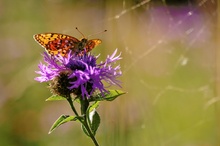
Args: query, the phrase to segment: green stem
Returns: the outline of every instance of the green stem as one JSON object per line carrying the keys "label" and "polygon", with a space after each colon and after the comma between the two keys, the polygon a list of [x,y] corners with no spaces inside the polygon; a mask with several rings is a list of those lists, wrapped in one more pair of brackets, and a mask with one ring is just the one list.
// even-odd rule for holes
{"label": "green stem", "polygon": [[89,135],[93,142],[94,142],[95,146],[99,146],[99,145],[96,139],[91,130],[91,126],[90,128],[87,120],[88,119],[87,115],[88,116],[86,113],[89,106],[89,103],[86,97],[84,100],[81,96],[80,100],[81,106],[81,114],[82,114],[84,119],[83,124],[87,131]]}
{"label": "green stem", "polygon": [[87,130],[88,134],[89,132],[90,137],[94,143],[96,145],[94,146],[99,146],[99,145],[95,137],[91,131],[91,130],[88,124],[87,120],[87,116],[85,114],[84,116],[84,120],[83,124]]}
{"label": "green stem", "polygon": [[[81,111],[84,116],[83,115],[83,120],[79,119],[79,121],[83,124],[87,131],[90,137],[95,145],[95,146],[99,146],[99,145],[95,137],[91,131],[90,127],[89,126],[87,121],[87,117],[85,111],[87,111],[83,108],[86,108],[87,110],[88,106],[87,104],[86,107],[81,107]],[[67,100],[69,103],[71,107],[71,108],[76,116],[79,117],[79,116],[73,104],[72,98],[70,97],[68,97]],[[81,101],[81,106],[85,105],[84,103],[83,105]]]}
{"label": "green stem", "polygon": [[73,104],[72,99],[71,97],[68,97],[67,100],[69,103],[71,107],[71,108],[77,117],[79,116]]}

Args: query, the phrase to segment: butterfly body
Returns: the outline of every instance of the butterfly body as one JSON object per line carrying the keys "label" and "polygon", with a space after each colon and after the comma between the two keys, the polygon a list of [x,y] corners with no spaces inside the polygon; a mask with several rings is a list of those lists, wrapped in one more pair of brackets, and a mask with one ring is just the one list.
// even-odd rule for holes
{"label": "butterfly body", "polygon": [[89,40],[85,38],[79,40],[76,38],[68,35],[57,33],[41,33],[43,34],[38,34],[34,35],[34,39],[49,53],[47,54],[53,55],[51,56],[57,55],[59,54],[66,57],[70,50],[71,50],[73,54],[80,55],[86,53],[90,51],[95,47],[101,43],[101,40],[99,39],[95,39]]}

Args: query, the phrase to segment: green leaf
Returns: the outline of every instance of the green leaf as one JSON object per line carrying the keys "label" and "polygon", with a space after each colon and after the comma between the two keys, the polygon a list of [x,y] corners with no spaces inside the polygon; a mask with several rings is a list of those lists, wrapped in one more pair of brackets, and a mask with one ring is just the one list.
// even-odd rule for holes
{"label": "green leaf", "polygon": [[98,128],[100,124],[100,118],[99,114],[95,111],[95,108],[92,113],[91,111],[89,117],[90,122],[89,123],[92,131],[94,135],[95,135]]}
{"label": "green leaf", "polygon": [[90,113],[94,111],[99,105],[100,101],[97,101],[95,102],[91,105],[89,107],[86,112],[86,116],[89,123],[90,126],[91,124],[91,122],[89,118],[91,116]]}
{"label": "green leaf", "polygon": [[72,116],[66,115],[62,115],[54,122],[49,131],[49,135],[51,133],[57,128],[61,125],[67,122],[71,121],[75,121],[79,119],[79,117]]}
{"label": "green leaf", "polygon": [[47,101],[55,101],[66,100],[66,98],[58,95],[54,95],[50,96],[50,97],[45,100]]}
{"label": "green leaf", "polygon": [[120,90],[109,90],[109,93],[103,97],[104,99],[108,101],[112,101],[121,95],[122,95],[126,93]]}
{"label": "green leaf", "polygon": [[82,97],[78,97],[73,100],[76,101],[78,103],[80,103],[80,98]]}
{"label": "green leaf", "polygon": [[93,101],[112,101],[121,95],[125,94],[126,93],[120,90],[109,90],[108,93],[105,93],[104,96],[100,93],[95,96],[94,96],[90,98],[90,102]]}
{"label": "green leaf", "polygon": [[88,111],[87,115],[90,115],[88,114],[94,110],[94,109],[98,108],[100,101],[97,101],[95,102],[91,105],[89,107],[87,113]]}

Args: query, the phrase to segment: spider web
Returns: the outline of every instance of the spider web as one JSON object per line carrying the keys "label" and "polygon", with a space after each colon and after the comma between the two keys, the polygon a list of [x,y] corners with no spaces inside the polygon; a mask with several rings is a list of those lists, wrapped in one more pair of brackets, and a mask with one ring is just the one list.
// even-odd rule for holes
{"label": "spider web", "polygon": [[[218,142],[210,139],[210,135],[216,137],[215,128],[214,108],[219,99],[215,94],[214,84],[216,79],[215,74],[215,35],[217,11],[216,7],[217,1],[200,0],[196,1],[188,1],[184,3],[177,3],[165,1],[152,1],[148,0],[138,1],[134,4],[124,0],[121,4],[122,8],[118,8],[118,12],[112,16],[109,16],[106,21],[116,23],[110,26],[111,30],[115,30],[112,40],[104,40],[118,44],[111,47],[118,47],[123,53],[122,69],[124,73],[124,86],[128,93],[123,102],[124,111],[122,113],[129,114],[123,116],[125,120],[121,120],[126,124],[125,129],[129,127],[131,133],[127,144],[133,145],[137,144],[135,134],[133,133],[145,135],[140,141],[139,145],[147,144],[154,145],[196,145],[201,144],[214,145]],[[118,119],[112,114],[113,119]],[[110,119],[108,115],[105,120]],[[112,38],[108,36],[105,38]]]}
{"label": "spider web", "polygon": [[[219,100],[215,93],[215,85],[216,79],[215,75],[216,55],[216,35],[217,1],[213,0],[190,0],[182,1],[150,0],[138,0],[134,1],[124,0],[113,3],[107,0],[102,6],[106,5],[105,12],[101,12],[96,10],[91,12],[94,17],[94,23],[89,23],[85,22],[78,25],[82,28],[91,27],[100,31],[101,27],[109,31],[100,37],[103,41],[103,49],[94,49],[94,53],[109,54],[117,47],[122,53],[123,60],[121,62],[123,74],[123,90],[128,91],[128,94],[116,101],[114,101],[115,105],[106,105],[101,107],[102,120],[101,133],[109,132],[105,127],[112,130],[113,134],[105,136],[106,145],[161,145],[166,146],[175,145],[217,145],[217,139],[215,112],[215,107]],[[66,29],[65,32],[71,31]]]}
{"label": "spider web", "polygon": [[[98,109],[102,120],[100,128],[96,138],[103,141],[101,145],[110,146],[128,146],[147,145],[151,146],[208,145],[219,145],[218,138],[216,114],[218,112],[215,108],[219,100],[215,92],[215,83],[217,79],[215,75],[216,55],[216,37],[217,1],[211,0],[181,0],[177,1],[159,0],[137,0],[109,1],[64,1],[60,0],[56,1],[46,1],[42,4],[48,9],[39,8],[38,15],[44,18],[49,27],[44,32],[57,32],[57,30],[64,30],[60,32],[71,35],[74,31],[74,37],[78,38],[83,37],[73,29],[76,25],[83,32],[90,34],[107,29],[107,33],[97,35],[104,42],[91,52],[97,54],[101,53],[100,60],[104,60],[105,55],[113,53],[116,47],[122,54],[121,66],[123,74],[121,78],[123,84],[121,89],[129,93],[110,103],[105,103]],[[65,104],[62,109],[57,102],[57,106],[43,112],[42,121],[48,120],[47,125],[43,124],[44,129],[48,129],[57,117],[57,113],[52,111],[58,107],[64,111],[59,110],[60,113],[65,113],[70,109]],[[82,141],[79,136],[74,137],[74,144],[81,143],[85,141],[83,137]],[[45,92],[40,91],[42,95],[35,95],[37,100],[39,97],[45,97]],[[53,142],[61,145],[60,137],[53,141]],[[48,113],[54,113],[54,117],[48,117]],[[22,82],[23,78],[22,77],[20,82],[16,80],[16,84]],[[29,72],[33,72],[34,68],[30,68]],[[42,31],[40,27],[36,33]],[[20,86],[19,92],[23,93]],[[72,145],[72,137],[69,141]],[[32,66],[36,66],[36,61]],[[92,39],[97,36],[91,36]],[[15,87],[14,84],[9,87]],[[46,28],[43,24],[42,28]],[[30,52],[30,48],[26,49]],[[19,94],[14,92],[16,96]]]}
{"label": "spider web", "polygon": [[91,141],[83,136],[80,130],[70,124],[59,129],[64,131],[55,133],[48,139],[46,134],[52,123],[63,113],[73,115],[66,103],[44,103],[45,98],[51,96],[45,84],[40,85],[33,80],[36,76],[37,65],[42,56],[43,49],[34,42],[32,35],[45,32],[54,32],[67,34],[79,38],[83,36],[75,30],[76,25],[83,33],[92,34],[107,29],[108,31],[95,36],[90,36],[89,39],[98,38],[102,40],[102,44],[95,48],[91,53],[101,54],[99,59],[104,60],[107,55],[113,53],[116,48],[122,53],[121,68],[123,74],[121,78],[123,90],[129,92],[110,103],[105,101],[98,110],[102,121],[96,136],[101,145],[108,146],[184,146],[207,146],[220,145],[219,130],[219,118],[218,71],[217,26],[218,0],[132,0],[114,1],[90,0],[78,1],[49,0],[45,1],[22,1],[15,3],[3,1],[5,9],[1,9],[2,22],[1,53],[1,81],[0,85],[1,93],[0,103],[1,109],[1,132],[3,145],[17,144],[24,145],[63,145],[64,141],[66,145],[91,145]]}

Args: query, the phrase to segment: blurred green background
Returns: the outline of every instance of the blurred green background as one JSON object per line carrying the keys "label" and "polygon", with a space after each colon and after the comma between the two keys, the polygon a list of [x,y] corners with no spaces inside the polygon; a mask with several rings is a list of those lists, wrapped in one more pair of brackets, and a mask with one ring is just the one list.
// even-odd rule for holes
{"label": "blurred green background", "polygon": [[62,145],[69,146],[93,146],[92,141],[83,134],[78,123],[68,123],[61,126],[51,134],[47,134],[53,122],[62,114],[73,114],[67,102],[45,102],[45,99],[51,95],[45,82],[41,84],[33,80],[37,76],[35,72],[38,68],[38,63],[43,60],[41,54],[44,50],[33,39],[33,34],[48,32],[54,32],[68,34],[77,38],[83,37],[74,28],[78,27],[86,36],[106,29],[109,31],[90,37],[102,39],[103,43],[91,52],[95,54],[101,53],[100,61],[118,48],[124,58],[120,62],[123,71],[122,82],[122,90],[129,92],[112,102],[104,102],[98,109],[102,121],[96,137],[101,146],[213,146],[220,145],[219,128],[218,88],[216,71],[217,45],[216,41],[217,31],[217,0],[185,0],[177,1],[155,0],[125,0],[121,1],[101,0],[10,0],[0,0],[0,69],[1,73],[0,84],[0,145],[5,146],[58,146]]}

